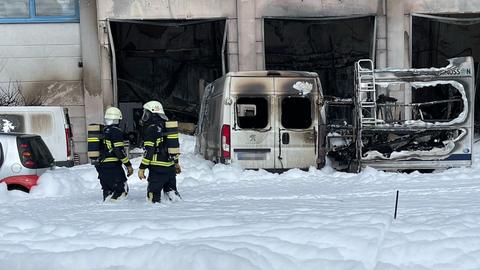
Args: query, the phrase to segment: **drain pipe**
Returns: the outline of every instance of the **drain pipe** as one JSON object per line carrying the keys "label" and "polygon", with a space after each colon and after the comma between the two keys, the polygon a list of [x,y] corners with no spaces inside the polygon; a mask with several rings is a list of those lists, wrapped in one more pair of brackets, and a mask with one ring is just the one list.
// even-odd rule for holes
{"label": "drain pipe", "polygon": [[226,73],[225,53],[225,51],[227,42],[228,24],[228,20],[226,20],[225,23],[224,34],[223,38],[221,54],[222,54],[221,58],[222,62],[222,75],[225,75]]}
{"label": "drain pipe", "polygon": [[113,102],[113,106],[118,107],[118,91],[117,76],[116,55],[114,45],[113,37],[111,29],[111,24],[109,19],[107,19],[107,24],[109,40],[111,54],[112,60],[112,81],[113,87],[112,92]]}

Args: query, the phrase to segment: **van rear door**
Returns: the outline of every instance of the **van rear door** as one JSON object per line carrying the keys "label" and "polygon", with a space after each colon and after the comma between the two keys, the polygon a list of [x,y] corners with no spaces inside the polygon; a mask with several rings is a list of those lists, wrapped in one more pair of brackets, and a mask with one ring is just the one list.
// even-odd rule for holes
{"label": "van rear door", "polygon": [[231,88],[230,92],[233,103],[233,108],[234,112],[230,114],[232,118],[230,123],[232,123],[231,132],[231,153],[233,162],[239,164],[245,168],[253,168],[274,169],[276,160],[275,143],[275,131],[273,111],[274,93],[273,78],[265,77],[233,77],[231,83]]}
{"label": "van rear door", "polygon": [[315,102],[318,96],[318,88],[315,78],[305,77],[294,78],[288,77],[277,77],[275,80],[275,90],[277,101],[276,112],[277,140],[275,140],[278,153],[276,169],[305,168],[316,165],[317,157],[317,137],[318,115]]}

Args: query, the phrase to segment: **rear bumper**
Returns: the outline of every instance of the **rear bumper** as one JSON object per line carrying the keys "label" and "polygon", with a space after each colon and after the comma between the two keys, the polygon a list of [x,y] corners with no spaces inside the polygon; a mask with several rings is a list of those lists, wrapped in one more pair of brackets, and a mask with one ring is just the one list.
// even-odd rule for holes
{"label": "rear bumper", "polygon": [[24,187],[30,190],[33,186],[37,185],[37,184],[39,177],[38,175],[20,175],[16,176],[11,176],[0,180],[0,183],[4,182],[8,185],[19,185]]}
{"label": "rear bumper", "polygon": [[59,167],[73,167],[74,165],[74,161],[72,160],[68,160],[70,161],[55,161],[55,165]]}

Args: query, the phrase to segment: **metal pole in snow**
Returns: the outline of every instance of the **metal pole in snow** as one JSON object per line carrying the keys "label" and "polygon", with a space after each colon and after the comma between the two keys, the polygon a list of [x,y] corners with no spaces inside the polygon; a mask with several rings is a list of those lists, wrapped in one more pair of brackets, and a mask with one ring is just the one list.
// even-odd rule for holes
{"label": "metal pole in snow", "polygon": [[394,219],[396,219],[397,215],[398,202],[399,194],[399,190],[397,190],[396,193],[396,199],[395,206]]}

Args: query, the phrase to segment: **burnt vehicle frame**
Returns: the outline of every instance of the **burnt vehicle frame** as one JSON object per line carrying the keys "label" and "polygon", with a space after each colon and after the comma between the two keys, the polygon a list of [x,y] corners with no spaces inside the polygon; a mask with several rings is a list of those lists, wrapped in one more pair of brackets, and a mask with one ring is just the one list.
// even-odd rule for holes
{"label": "burnt vehicle frame", "polygon": [[352,114],[350,123],[336,123],[328,125],[327,146],[328,156],[332,159],[334,168],[356,172],[367,166],[390,171],[444,169],[454,167],[471,166],[472,162],[475,93],[474,70],[473,58],[469,57],[449,58],[450,65],[441,68],[403,69],[374,69],[372,61],[367,59],[355,62],[355,84],[353,100],[334,100],[327,102],[327,106],[350,106]]}

